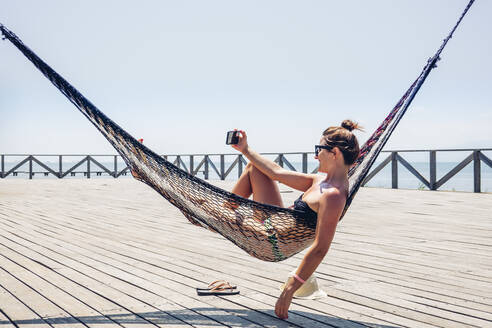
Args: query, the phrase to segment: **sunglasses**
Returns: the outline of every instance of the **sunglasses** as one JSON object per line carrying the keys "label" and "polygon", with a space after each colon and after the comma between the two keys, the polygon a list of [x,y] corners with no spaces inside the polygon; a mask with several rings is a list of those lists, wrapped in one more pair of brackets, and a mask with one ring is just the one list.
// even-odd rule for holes
{"label": "sunglasses", "polygon": [[315,156],[318,156],[320,151],[322,150],[320,149],[324,149],[330,151],[334,148],[333,146],[319,145],[315,145]]}

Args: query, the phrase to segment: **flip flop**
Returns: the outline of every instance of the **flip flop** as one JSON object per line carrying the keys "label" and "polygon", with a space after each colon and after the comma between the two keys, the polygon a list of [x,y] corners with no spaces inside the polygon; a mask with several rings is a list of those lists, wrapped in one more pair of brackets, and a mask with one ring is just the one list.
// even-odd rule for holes
{"label": "flip flop", "polygon": [[217,280],[209,284],[207,288],[196,288],[196,290],[203,291],[208,291],[217,287],[220,287],[232,289],[236,289],[238,287],[236,286],[231,286],[230,283],[224,280]]}
{"label": "flip flop", "polygon": [[227,282],[223,280],[213,281],[208,287],[209,288],[197,288],[196,290],[198,295],[201,296],[208,296],[229,295],[236,295],[240,293],[240,292],[234,289],[238,288],[236,286],[232,286]]}

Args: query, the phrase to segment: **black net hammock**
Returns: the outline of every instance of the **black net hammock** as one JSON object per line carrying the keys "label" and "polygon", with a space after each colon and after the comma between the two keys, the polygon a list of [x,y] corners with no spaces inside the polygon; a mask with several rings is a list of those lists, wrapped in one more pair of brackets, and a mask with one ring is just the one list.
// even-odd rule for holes
{"label": "black net hammock", "polygon": [[[97,128],[106,138],[123,158],[135,178],[150,186],[180,210],[190,222],[207,228],[220,234],[251,255],[261,260],[274,262],[286,259],[310,246],[314,240],[317,220],[304,218],[303,213],[294,210],[260,203],[240,197],[210,184],[177,167],[142,144],[104,114],[70,84],[43,61],[32,51],[13,33],[0,23],[0,29],[5,38],[11,41]],[[471,0],[458,21],[433,57],[430,58],[420,74],[389,114],[362,147],[358,159],[349,171],[349,194],[343,213],[347,210],[373,163],[404,114],[431,70],[435,67],[441,53],[473,2]]]}

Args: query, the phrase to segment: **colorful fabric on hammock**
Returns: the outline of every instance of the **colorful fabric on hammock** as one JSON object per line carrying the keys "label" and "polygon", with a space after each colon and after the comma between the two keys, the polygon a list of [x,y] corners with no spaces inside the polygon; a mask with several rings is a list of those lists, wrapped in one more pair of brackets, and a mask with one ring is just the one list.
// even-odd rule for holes
{"label": "colorful fabric on hammock", "polygon": [[[290,257],[308,247],[314,241],[317,220],[306,218],[301,213],[294,210],[260,203],[243,198],[214,186],[182,170],[155,153],[129,134],[98,109],[70,84],[43,61],[20,40],[16,35],[0,24],[0,31],[83,113],[106,138],[123,158],[135,178],[147,184],[178,208],[190,222],[207,228],[220,234],[254,257],[267,261],[280,261]],[[350,190],[344,211],[346,211],[376,158],[407,109],[417,92],[436,63],[442,50],[473,2],[472,0],[453,29],[437,52],[428,62],[419,76],[364,145],[357,161],[349,171]]]}

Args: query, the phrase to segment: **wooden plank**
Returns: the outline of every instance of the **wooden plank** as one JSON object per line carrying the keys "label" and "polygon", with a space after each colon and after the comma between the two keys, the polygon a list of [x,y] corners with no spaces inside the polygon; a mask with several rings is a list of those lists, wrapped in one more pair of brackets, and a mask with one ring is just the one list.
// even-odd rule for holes
{"label": "wooden plank", "polygon": [[[16,327],[5,313],[0,309],[0,326],[3,328],[16,328]],[[0,295],[0,297],[0,302],[2,299]],[[1,294],[1,290],[0,292]]]}
{"label": "wooden plank", "polygon": [[[156,267],[151,265],[146,271],[140,269],[142,263],[138,263],[134,260],[128,263],[132,268],[132,273],[138,273],[139,278],[147,277],[149,281],[139,281],[137,285],[142,286],[149,282],[153,279],[152,283],[162,284],[166,284],[166,294],[171,297],[173,301],[177,301],[184,302],[183,298],[183,294],[187,294],[189,297],[198,298],[195,296],[194,285],[196,288],[198,282],[206,286],[207,282],[214,279],[211,275],[208,280],[204,281],[203,278],[203,274],[198,273],[202,279],[202,280],[186,278],[191,275],[188,271],[177,274],[172,271],[160,275],[150,271]],[[104,263],[110,264],[114,268],[118,267],[123,271],[125,267],[121,262],[113,260],[113,257],[105,256]],[[92,249],[88,251],[82,249],[82,253],[89,258],[99,258],[102,253]],[[297,318],[295,323],[309,323],[308,326],[324,326],[317,322],[311,322],[310,320],[303,318]],[[78,246],[64,244],[68,249],[80,251]],[[184,292],[182,287],[183,281],[188,281],[187,287],[188,293]],[[136,278],[126,277],[125,281],[132,281]],[[120,255],[120,261],[124,261],[126,256]],[[244,305],[244,300],[239,301],[239,303]],[[158,290],[158,287],[152,286],[154,290]],[[174,280],[169,279],[174,276]],[[226,323],[230,325],[231,321]],[[92,256],[96,253],[96,257]],[[240,324],[243,326],[244,322]]]}
{"label": "wooden plank", "polygon": [[[0,309],[0,325],[1,327],[10,328],[15,328],[16,326],[14,324],[1,308]],[[2,301],[2,296],[0,295],[0,305]],[[2,293],[1,288],[0,290],[0,294]]]}
{"label": "wooden plank", "polygon": [[[48,293],[47,297],[54,300],[65,309],[69,309],[72,314],[76,314],[79,319],[85,324],[92,327],[98,325],[105,327],[119,327],[121,326],[110,318],[116,315],[121,316],[123,315],[130,316],[134,315],[97,294],[82,286],[78,285],[71,280],[57,274],[55,269],[51,268],[48,264],[27,257],[9,248],[3,244],[0,244],[0,254],[24,269],[24,281],[29,282],[43,292]],[[105,315],[104,312],[109,312],[111,315]],[[20,271],[14,267],[16,273]]]}
{"label": "wooden plank", "polygon": [[[59,265],[61,262],[58,263],[58,264]],[[183,324],[182,322],[181,325]],[[146,312],[147,312],[147,311],[146,310]],[[178,324],[178,326],[179,326],[179,325]]]}
{"label": "wooden plank", "polygon": [[[27,285],[21,280],[17,279],[12,273],[2,267],[0,270],[0,280],[2,283],[2,287],[7,290],[18,299],[22,299],[22,302],[30,309],[36,313],[39,317],[44,318],[44,321],[55,327],[83,327],[80,321],[73,317],[68,313],[56,305],[55,303],[39,294],[35,289]],[[12,317],[8,312],[5,313]]]}
{"label": "wooden plank", "polygon": [[234,271],[235,271],[235,270],[234,269]]}
{"label": "wooden plank", "polygon": [[[436,299],[421,297],[422,296],[409,293],[394,293],[399,289],[394,289],[393,285],[388,285],[382,288],[378,285],[375,292],[382,295],[389,295],[396,296],[412,306],[415,304],[427,306],[436,309],[443,310],[450,313],[447,318],[465,322],[468,324],[480,327],[488,325],[488,322],[492,322],[492,313],[486,311],[488,309],[479,310],[469,307],[463,307],[463,304],[457,305],[449,304],[449,301],[443,301],[440,299]],[[374,296],[377,294],[372,294],[370,295]]]}
{"label": "wooden plank", "polygon": [[[365,297],[357,294],[351,291],[346,291],[341,287],[329,289],[327,292],[330,297],[341,298],[350,298],[353,302],[370,307],[377,307],[391,313],[398,313],[408,319],[415,321],[419,324],[425,324],[440,327],[457,327],[468,328],[473,326],[460,322],[448,319],[443,312],[439,317],[430,313],[434,312],[431,307],[425,307],[425,311],[419,311],[415,304],[403,306],[404,302],[403,301],[389,298],[380,299],[377,294],[372,297]],[[374,291],[373,287],[368,289],[364,289],[362,293],[366,295],[374,295]]]}
{"label": "wooden plank", "polygon": [[[425,269],[421,275],[423,277],[429,276],[428,275],[428,270],[430,269]],[[411,271],[410,273],[413,279],[415,276],[416,278],[416,274],[419,274],[414,271],[414,272]],[[399,261],[395,263],[401,263],[401,260],[396,260]],[[454,277],[453,282],[456,282],[456,278],[455,279]],[[179,240],[172,242],[175,243]],[[482,287],[477,288],[480,290]],[[379,259],[378,261],[380,261]],[[440,278],[441,280],[441,277]],[[459,283],[459,280],[458,281]]]}
{"label": "wooden plank", "polygon": [[[176,302],[180,303],[188,301],[182,298],[185,296],[178,293],[174,293],[168,289],[162,291],[164,296],[165,295],[171,296],[172,302]],[[229,317],[227,324],[229,325],[250,326],[255,326],[250,322],[245,322],[244,320],[238,319],[234,317]],[[214,317],[220,318],[221,312],[225,312],[215,308],[214,313],[208,315]],[[138,285],[143,287],[151,282],[144,282],[140,281]],[[148,286],[148,288],[152,287],[151,289],[155,291],[160,289],[154,285],[151,286]],[[126,276],[124,281],[132,281],[134,278]],[[198,305],[200,306],[197,308],[206,308],[203,303]],[[95,261],[89,257],[88,257],[88,262]],[[67,244],[66,244],[62,249],[67,250]],[[112,266],[113,269],[109,269],[114,271],[115,266]],[[191,293],[195,294],[194,288]],[[120,272],[120,274],[126,274],[121,272]],[[92,251],[90,254],[94,254]],[[69,252],[72,254],[74,252]],[[197,307],[195,303],[195,308]],[[191,306],[190,304],[187,306]]]}
{"label": "wooden plank", "polygon": [[[80,324],[91,326],[95,318],[97,318],[98,325],[102,325],[105,327],[121,327],[113,322],[107,317],[101,315],[101,313],[92,308],[80,300],[74,297],[68,292],[57,287],[58,281],[51,283],[33,272],[17,262],[22,260],[18,255],[2,247],[0,249],[0,256],[3,257],[2,262],[2,268],[12,274],[16,279],[29,286],[39,294],[68,314]],[[56,317],[48,320],[50,322],[55,321],[65,321],[65,318]],[[28,265],[31,267],[37,265],[31,261]]]}
{"label": "wooden plank", "polygon": [[[43,259],[50,259],[59,265],[63,262],[65,265],[57,269],[57,273],[67,276],[83,285],[87,286],[99,294],[103,295],[116,302],[121,305],[126,304],[123,308],[132,308],[132,312],[160,326],[159,322],[164,320],[163,314],[168,313],[172,313],[174,317],[180,317],[184,320],[193,317],[193,325],[199,327],[217,327],[224,326],[211,318],[216,317],[221,317],[220,311],[207,315],[199,315],[208,311],[201,303],[198,308],[203,310],[191,310],[178,305],[180,301],[166,299],[154,291],[160,291],[164,295],[168,294],[170,290],[160,290],[154,285],[151,286],[141,281],[141,286],[131,282],[137,278],[133,278],[128,273],[122,272],[117,273],[124,276],[127,280],[118,278],[115,268],[107,268],[108,272],[104,273],[100,268],[105,264],[95,261],[94,259],[77,257],[76,259],[62,253],[65,248],[61,246],[54,246],[48,247],[38,245],[30,240],[15,240],[39,255],[44,254]],[[158,308],[166,308],[165,312],[158,315],[158,322],[154,322]],[[229,320],[236,321],[240,319],[229,318]],[[179,324],[183,325],[184,321]]]}
{"label": "wooden plank", "polygon": [[[266,284],[259,286],[259,288],[255,288],[256,290],[255,296],[260,295],[266,288],[272,290],[271,283],[267,282]],[[257,276],[253,276],[246,281],[245,281],[249,286],[253,285],[258,281],[262,279]],[[230,277],[233,281],[237,281],[246,274],[244,272],[240,272],[240,275],[235,275]],[[199,273],[205,273],[207,269],[202,265],[204,265],[202,260],[202,264]],[[224,268],[221,273],[220,271],[221,276],[226,275],[231,275]],[[186,270],[182,270],[189,276],[192,271],[192,268],[188,268]],[[239,273],[236,269],[231,269],[230,272]],[[167,267],[172,264],[166,261],[165,267]],[[272,299],[270,304],[273,308],[273,303],[274,299]],[[159,263],[162,263],[163,259],[159,258]],[[279,285],[279,281],[275,285]],[[245,288],[241,286],[242,290]],[[249,298],[250,296],[248,293],[247,295]],[[340,310],[335,311],[338,313]],[[212,270],[213,267],[208,270]],[[261,299],[264,299],[263,295]],[[190,260],[193,261],[192,257]],[[186,257],[190,258],[189,256]],[[175,270],[177,269],[172,269]],[[277,292],[278,294],[278,289]]]}
{"label": "wooden plank", "polygon": [[[46,328],[51,326],[37,313],[27,305],[21,301],[1,285],[0,286],[0,304],[2,305],[0,312],[3,318],[7,316],[10,318],[8,323],[4,322],[7,327],[10,325],[16,327],[9,322],[14,322],[17,327],[23,328],[27,327]],[[2,326],[3,328],[3,321]]]}
{"label": "wooden plank", "polygon": [[[273,317],[273,307],[279,292],[277,288],[288,272],[297,267],[303,253],[281,263],[264,263],[250,257],[216,234],[186,224],[179,212],[146,187],[130,180],[104,180],[96,181],[35,181],[28,184],[3,179],[0,194],[0,241],[20,253],[8,256],[51,283],[63,279],[65,291],[72,284],[78,286],[72,295],[105,314],[90,299],[90,293],[104,295],[108,300],[129,306],[135,302],[160,309],[140,312],[180,314],[180,309],[170,309],[167,305],[177,306],[176,301],[189,310],[199,307],[202,317],[217,315],[213,325],[219,322],[232,325],[276,325],[279,321]],[[285,325],[353,327],[358,326],[406,326],[410,327],[451,326],[484,326],[490,323],[491,293],[491,246],[490,195],[369,189],[363,188],[340,227],[328,256],[318,271],[319,281],[324,288],[337,294],[319,301],[294,301],[290,321]],[[194,288],[217,277],[229,279],[241,286],[240,298],[199,298],[194,292]],[[19,262],[25,255],[48,266],[59,267],[52,273],[36,262]],[[199,315],[191,310],[187,318],[191,324]],[[282,194],[290,203],[297,193]],[[242,321],[229,321],[228,316],[239,316]],[[222,181],[221,186],[230,186],[232,182]],[[47,201],[56,198],[56,204]]]}
{"label": "wooden plank", "polygon": [[426,268],[426,270],[427,270],[427,269]]}
{"label": "wooden plank", "polygon": [[[390,286],[394,291],[399,290],[407,294],[414,295],[425,295],[425,297],[432,297],[435,299],[443,299],[443,304],[447,304],[453,298],[456,305],[467,306],[485,312],[489,310],[491,306],[484,297],[474,297],[457,292],[451,292],[443,289],[435,288],[427,288],[426,286],[411,280],[402,280],[395,274],[391,275],[380,269],[374,268],[368,270],[365,264],[362,270],[357,270],[357,264],[342,264],[337,263],[331,271],[329,278],[342,283],[357,281],[357,276],[363,276],[366,281],[378,281],[381,286]],[[329,274],[326,272],[320,269],[319,273],[321,277]],[[334,274],[344,278],[334,278]]]}
{"label": "wooden plank", "polygon": [[[128,307],[124,307],[112,300],[113,304],[114,305],[101,309],[106,312],[106,316],[125,327],[129,326],[130,327],[134,325],[143,325],[151,323],[151,321],[155,321],[155,317],[152,317],[148,320],[144,320],[144,317],[149,315],[139,315],[136,313],[129,311]],[[64,271],[63,263],[54,261],[49,259],[42,259],[46,268],[49,265],[53,267],[57,267],[56,272],[58,276],[62,275]],[[91,287],[92,280],[89,278],[84,281],[85,284],[79,284],[79,286],[85,286],[87,290],[91,291],[100,296],[104,296],[104,287],[102,291]],[[132,307],[132,309],[141,311],[144,313],[149,313],[149,307],[144,307],[138,308]],[[97,323],[100,321],[100,316],[95,317],[83,318],[87,321],[93,321]],[[80,276],[68,280],[72,282],[75,282],[80,279]],[[17,248],[20,246],[13,244],[8,245],[13,249]],[[96,304],[101,301],[95,298],[90,302],[92,303],[96,302]],[[55,280],[57,284],[61,280],[59,279]],[[79,292],[75,287],[74,293]],[[159,319],[164,317],[159,314]],[[30,250],[27,252],[36,253]],[[60,317],[53,316],[53,318],[58,318]],[[159,313],[154,312],[155,315]],[[23,251],[27,253],[25,249]]]}

